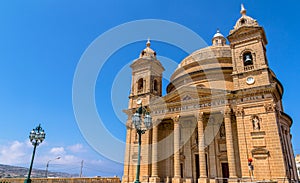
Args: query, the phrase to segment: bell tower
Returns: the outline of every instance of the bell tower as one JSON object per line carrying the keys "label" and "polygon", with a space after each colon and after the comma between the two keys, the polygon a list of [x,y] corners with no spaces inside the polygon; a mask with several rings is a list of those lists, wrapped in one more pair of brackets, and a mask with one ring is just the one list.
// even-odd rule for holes
{"label": "bell tower", "polygon": [[151,44],[148,38],[145,49],[141,51],[138,59],[134,60],[130,66],[132,70],[132,75],[131,92],[129,98],[129,109],[138,107],[136,103],[137,99],[141,99],[143,104],[144,105],[148,105],[151,99],[153,98],[162,96],[162,73],[164,70],[164,68],[160,62],[156,57],[156,52],[150,48]]}
{"label": "bell tower", "polygon": [[[239,155],[240,169],[238,175],[244,179],[251,179],[250,169],[257,180],[267,179],[271,180],[275,179],[282,183],[286,179],[298,181],[296,170],[294,155],[292,150],[290,129],[292,124],[292,119],[284,112],[282,104],[283,87],[269,67],[266,55],[266,49],[267,41],[264,29],[252,18],[246,15],[246,10],[242,4],[241,12],[241,16],[236,23],[228,38],[230,44],[232,56],[232,65],[233,69],[232,73],[235,97],[233,107],[235,115],[239,148]],[[276,171],[272,170],[271,167],[276,167]]]}
{"label": "bell tower", "polygon": [[241,12],[241,16],[236,23],[233,30],[230,31],[230,35],[228,37],[232,51],[233,69],[233,74],[234,90],[250,88],[258,86],[269,85],[270,83],[268,67],[268,63],[266,55],[266,49],[267,41],[264,29],[258,24],[256,20],[246,15],[246,10],[242,4]]}
{"label": "bell tower", "polygon": [[[138,155],[138,147],[137,134],[136,130],[132,127],[132,123],[131,118],[132,114],[141,104],[147,108],[151,100],[162,96],[162,75],[164,68],[156,56],[156,52],[150,48],[151,44],[149,38],[146,44],[146,48],[142,50],[139,56],[130,66],[132,70],[132,75],[131,90],[129,98],[128,110],[123,111],[128,115],[128,119],[126,125],[127,129],[126,142],[125,156],[124,161],[124,174],[121,182],[134,182],[136,174],[136,166]],[[148,165],[151,164],[151,157],[149,153],[148,144],[152,143],[152,130],[147,130],[144,135],[142,135],[141,139],[143,146],[141,150],[141,167],[140,180],[143,182],[148,182],[148,179],[151,175],[151,166]]]}

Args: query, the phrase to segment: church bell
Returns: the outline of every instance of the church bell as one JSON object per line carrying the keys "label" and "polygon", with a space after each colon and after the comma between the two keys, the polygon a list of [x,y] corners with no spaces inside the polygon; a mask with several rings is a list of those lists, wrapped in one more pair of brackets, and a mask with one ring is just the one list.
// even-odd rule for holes
{"label": "church bell", "polygon": [[252,59],[250,54],[246,55],[245,56],[245,63],[252,63]]}

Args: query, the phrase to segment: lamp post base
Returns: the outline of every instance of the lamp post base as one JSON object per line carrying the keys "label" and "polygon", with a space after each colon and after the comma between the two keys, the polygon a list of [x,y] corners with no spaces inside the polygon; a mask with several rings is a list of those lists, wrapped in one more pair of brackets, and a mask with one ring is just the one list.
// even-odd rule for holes
{"label": "lamp post base", "polygon": [[139,183],[141,182],[137,180],[136,179],[134,183]]}
{"label": "lamp post base", "polygon": [[31,183],[31,179],[26,179],[25,178],[24,183]]}

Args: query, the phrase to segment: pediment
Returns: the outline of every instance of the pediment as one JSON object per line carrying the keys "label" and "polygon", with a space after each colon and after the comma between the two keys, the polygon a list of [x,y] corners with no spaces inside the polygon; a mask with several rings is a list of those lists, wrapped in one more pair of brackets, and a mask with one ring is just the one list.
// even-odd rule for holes
{"label": "pediment", "polygon": [[209,97],[209,98],[213,95],[220,95],[221,93],[223,96],[226,92],[227,91],[200,87],[190,86],[185,86],[178,89],[166,95],[166,96],[159,98],[154,101],[151,102],[152,105],[158,105],[163,103],[167,103],[186,102],[192,101],[198,103],[202,98]]}

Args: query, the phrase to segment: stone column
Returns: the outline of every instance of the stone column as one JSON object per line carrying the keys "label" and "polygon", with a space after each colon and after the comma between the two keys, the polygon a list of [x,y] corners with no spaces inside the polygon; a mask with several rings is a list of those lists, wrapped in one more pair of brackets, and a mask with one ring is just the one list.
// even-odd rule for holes
{"label": "stone column", "polygon": [[233,139],[233,135],[231,123],[231,112],[230,108],[227,108],[224,113],[224,120],[226,136],[226,140],[227,154],[229,170],[229,177],[232,181],[236,181],[237,180],[232,180],[237,178],[236,169],[235,157],[234,150]]}
{"label": "stone column", "polygon": [[160,182],[160,179],[158,175],[158,124],[155,126],[153,126],[152,133],[152,174],[150,180],[150,182],[154,182],[155,183]]}
{"label": "stone column", "polygon": [[241,177],[242,178],[247,181],[249,181],[251,180],[249,172],[248,163],[248,158],[251,157],[249,153],[249,150],[250,146],[248,147],[247,139],[249,138],[249,131],[246,132],[245,123],[245,116],[243,107],[237,106],[235,109],[236,122],[237,126],[237,130],[239,149],[239,157]]}
{"label": "stone column", "polygon": [[130,170],[129,172],[130,166],[130,158],[131,150],[130,152],[131,148],[131,133],[132,135],[131,129],[127,121],[126,127],[127,131],[126,136],[126,146],[125,150],[124,165],[124,171],[122,179],[122,183],[126,183],[129,182],[129,176]]}
{"label": "stone column", "polygon": [[198,122],[198,142],[199,158],[200,176],[198,180],[198,183],[206,183],[207,181],[206,169],[207,169],[206,165],[205,150],[204,130],[204,128],[203,112],[200,112],[202,113],[199,113]]}
{"label": "stone column", "polygon": [[181,178],[180,165],[180,132],[179,115],[175,116],[177,117],[172,118],[174,123],[174,178],[172,179],[172,183],[180,183]]}
{"label": "stone column", "polygon": [[295,160],[293,157],[295,157],[293,151],[291,140],[291,136],[290,131],[291,130],[287,129],[287,136],[288,144],[287,144],[288,146],[291,159],[291,167],[290,171],[291,171],[292,178],[298,182],[296,167]]}

